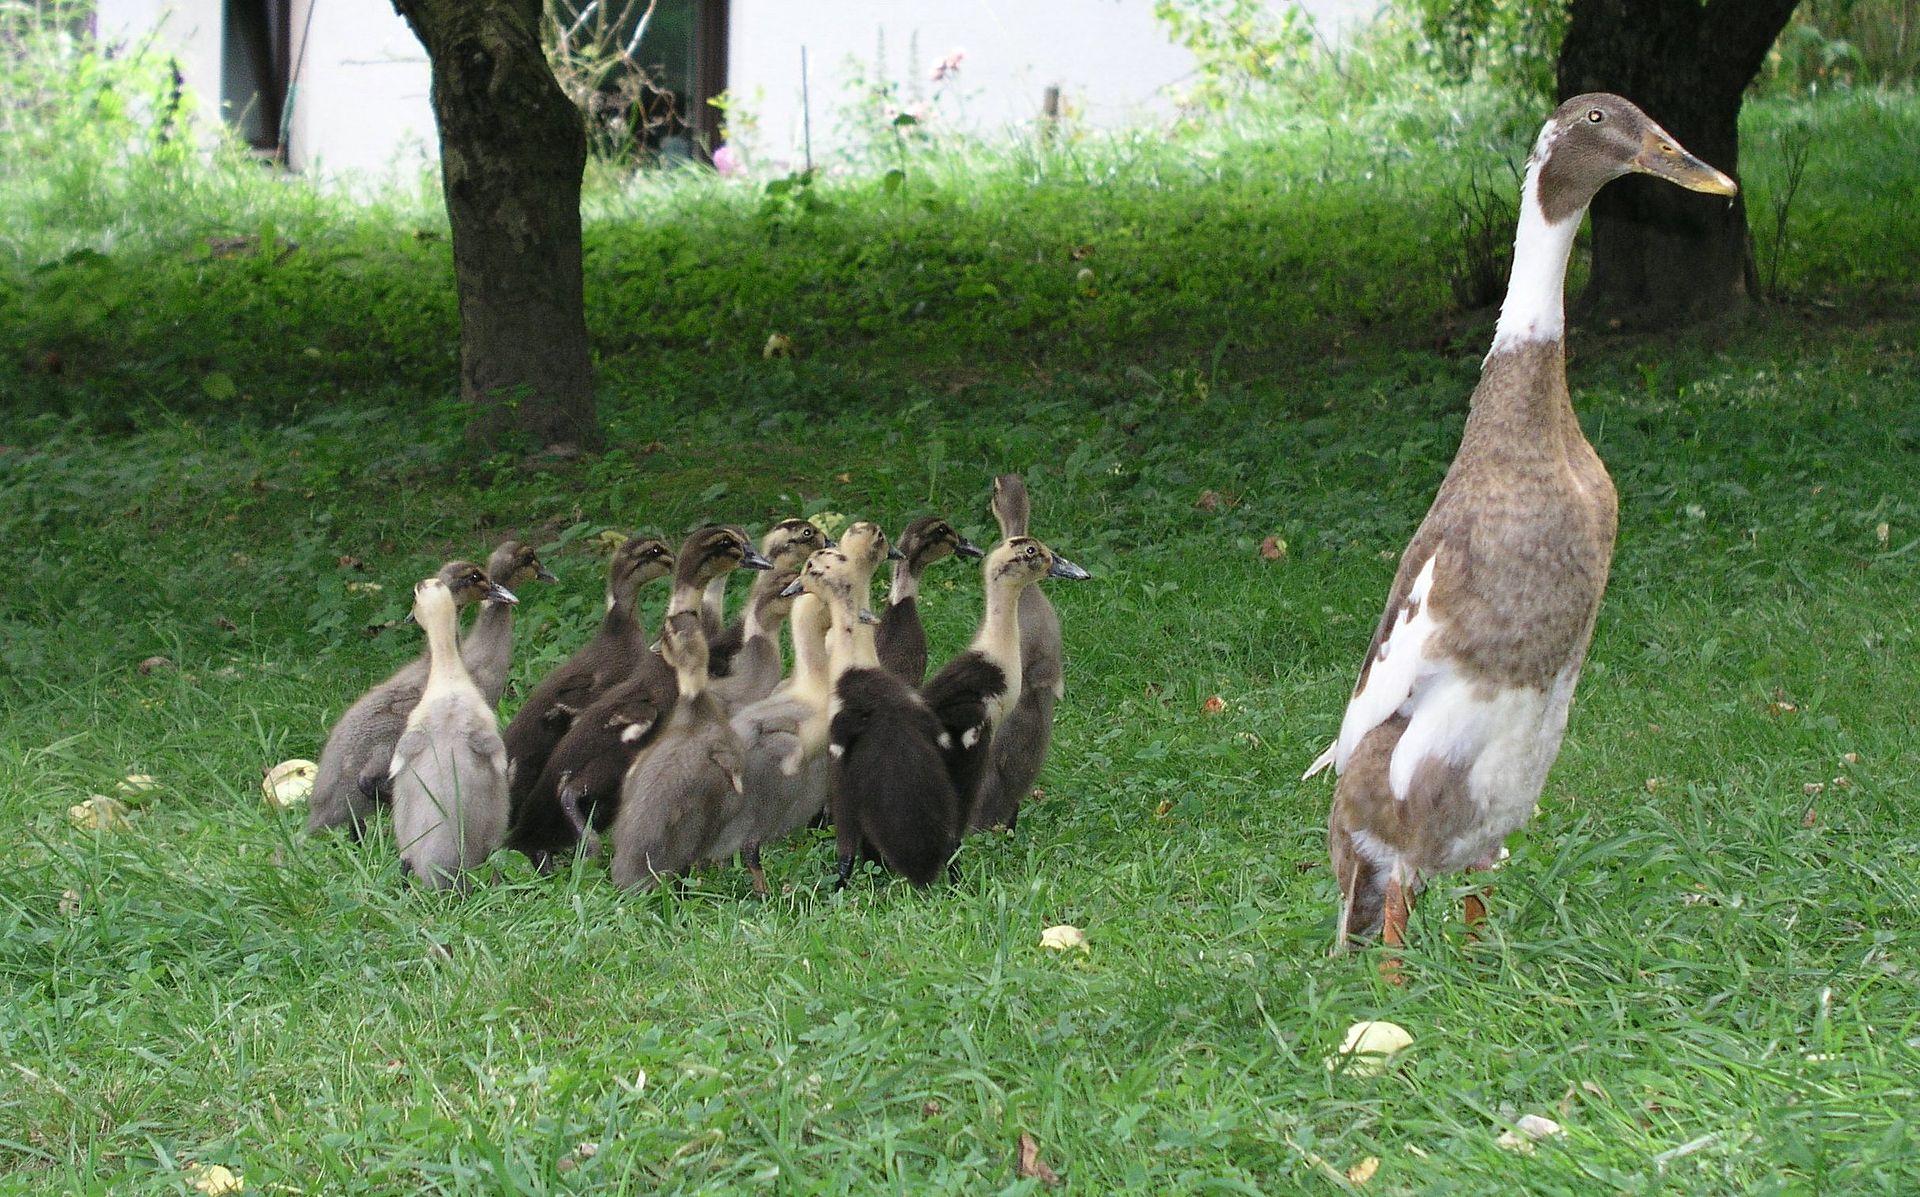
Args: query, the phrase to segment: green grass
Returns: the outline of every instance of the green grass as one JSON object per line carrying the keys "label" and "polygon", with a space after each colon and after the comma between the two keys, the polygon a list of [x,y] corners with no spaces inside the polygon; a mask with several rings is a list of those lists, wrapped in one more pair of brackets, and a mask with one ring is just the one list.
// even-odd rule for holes
{"label": "green grass", "polygon": [[[1451,879],[1422,902],[1402,991],[1381,986],[1370,954],[1328,960],[1334,912],[1322,841],[1329,787],[1297,776],[1332,733],[1394,564],[1455,446],[1486,323],[1445,313],[1449,187],[1512,141],[1478,120],[1451,142],[1385,108],[1293,142],[1257,121],[1176,147],[1133,141],[1034,164],[1011,152],[917,162],[903,204],[861,178],[823,183],[829,208],[795,217],[756,192],[686,179],[596,201],[587,260],[609,451],[545,472],[461,448],[445,242],[247,190],[296,254],[208,258],[192,223],[154,224],[68,262],[25,253],[0,284],[13,413],[0,454],[0,538],[16,547],[0,597],[0,1192],[190,1191],[186,1162],[231,1164],[256,1192],[931,1192],[1040,1191],[1014,1172],[1018,1136],[1031,1133],[1069,1192],[1332,1192],[1327,1172],[1378,1156],[1373,1192],[1906,1193],[1920,1186],[1920,870],[1914,826],[1920,405],[1913,281],[1914,101],[1871,96],[1755,109],[1747,170],[1758,214],[1770,187],[1769,131],[1804,120],[1827,132],[1794,212],[1807,214],[1783,272],[1795,301],[1689,339],[1579,340],[1575,400],[1622,493],[1622,539],[1590,666],[1539,815],[1501,874],[1485,941],[1461,944]],[[756,902],[736,868],[704,874],[682,895],[620,896],[594,864],[546,881],[503,854],[501,880],[464,899],[400,893],[391,841],[313,842],[259,799],[260,769],[317,750],[330,718],[419,645],[395,620],[413,579],[513,532],[546,542],[563,583],[522,596],[511,707],[597,618],[603,564],[586,532],[830,511],[899,523],[937,507],[981,540],[988,480],[1007,467],[1028,473],[1039,534],[1097,575],[1054,590],[1070,657],[1053,758],[1017,835],[968,842],[960,885],[922,894],[870,874],[835,896],[825,839],[767,853],[779,897]],[[1351,1021],[1382,1016],[1415,1034],[1404,1065],[1377,1079],[1322,1066]],[[927,599],[936,653],[958,649],[979,612],[976,576],[941,565]],[[160,779],[121,832],[81,832],[65,809],[136,771]],[[1543,1112],[1569,1129],[1527,1157],[1494,1146],[1513,1117]],[[1050,923],[1084,926],[1092,950],[1062,957],[1037,946]],[[797,361],[760,358],[769,331],[796,337]]]}

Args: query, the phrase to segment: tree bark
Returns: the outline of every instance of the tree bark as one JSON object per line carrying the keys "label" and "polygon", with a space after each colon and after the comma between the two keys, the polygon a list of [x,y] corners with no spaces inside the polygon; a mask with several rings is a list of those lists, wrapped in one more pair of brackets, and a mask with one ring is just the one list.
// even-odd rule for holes
{"label": "tree bark", "polygon": [[[1635,102],[1699,158],[1738,179],[1738,118],[1743,95],[1798,0],[1574,0],[1558,63],[1558,89],[1561,100],[1586,92],[1611,91]],[[1732,200],[1691,192],[1645,176],[1629,176],[1604,188],[1591,205],[1593,270],[1574,311],[1579,318],[1621,327],[1672,327],[1736,309],[1757,292],[1743,194]]]}
{"label": "tree bark", "polygon": [[583,117],[559,88],[538,41],[541,0],[392,0],[428,52],[432,65],[431,101],[440,135],[443,187],[450,220],[461,325],[461,393],[474,409],[468,441],[491,446],[515,429],[538,445],[591,445],[598,440],[583,300],[580,194],[586,151]]}

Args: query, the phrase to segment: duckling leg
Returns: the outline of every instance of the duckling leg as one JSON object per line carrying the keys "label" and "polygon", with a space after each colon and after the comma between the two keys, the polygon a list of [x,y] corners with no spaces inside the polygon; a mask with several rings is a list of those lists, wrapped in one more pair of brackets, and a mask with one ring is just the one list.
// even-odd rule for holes
{"label": "duckling leg", "polygon": [[752,878],[753,890],[756,896],[763,898],[770,896],[770,889],[762,868],[758,843],[754,842],[746,845],[742,850],[742,859]]}
{"label": "duckling leg", "polygon": [[838,856],[836,891],[842,890],[849,884],[855,861],[854,854],[843,851]]}

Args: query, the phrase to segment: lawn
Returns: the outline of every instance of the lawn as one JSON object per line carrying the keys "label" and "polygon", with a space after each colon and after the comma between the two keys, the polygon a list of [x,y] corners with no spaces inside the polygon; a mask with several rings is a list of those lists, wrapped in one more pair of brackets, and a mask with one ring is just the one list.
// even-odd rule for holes
{"label": "lawn", "polygon": [[[1685,337],[1578,337],[1571,372],[1577,407],[1622,492],[1621,548],[1563,755],[1497,886],[1484,938],[1462,942],[1456,878],[1438,881],[1418,910],[1402,989],[1381,984],[1372,953],[1329,959],[1335,902],[1323,845],[1330,786],[1298,775],[1333,732],[1395,564],[1453,451],[1491,318],[1450,305],[1459,188],[1527,140],[1495,120],[1373,109],[1342,123],[1284,114],[1210,135],[917,161],[897,194],[858,174],[783,191],[683,177],[595,196],[586,257],[608,449],[573,462],[470,453],[459,436],[449,255],[437,214],[405,197],[358,209],[227,174],[168,191],[146,217],[14,207],[0,279],[0,382],[11,394],[0,452],[0,534],[16,556],[0,589],[0,1059],[0,1192],[191,1192],[197,1165],[230,1166],[253,1192],[1437,1192],[1908,1193],[1920,1188],[1920,836],[1909,813],[1919,777],[1920,345],[1918,104],[1908,95],[1751,105],[1744,169],[1765,270],[1793,129],[1815,134],[1780,255],[1781,303]],[[402,892],[390,837],[318,843],[260,798],[261,769],[317,750],[332,717],[420,646],[399,619],[411,581],[511,534],[539,541],[562,582],[523,593],[507,713],[599,616],[607,526],[676,535],[697,522],[947,514],[984,542],[991,475],[1024,471],[1040,536],[1096,575],[1054,588],[1069,658],[1052,759],[1016,834],[969,840],[957,884],[921,892],[870,872],[836,895],[828,837],[767,851],[776,897],[757,901],[735,867],[646,898],[615,893],[596,862],[546,880],[502,853],[496,881],[463,898]],[[936,656],[962,647],[980,608],[976,573],[937,565],[926,603]],[[1323,1064],[1356,1019],[1399,1022],[1415,1042],[1383,1076]],[[124,828],[77,828],[67,807],[147,773]],[[1495,1142],[1523,1114],[1552,1116],[1567,1132],[1523,1154]],[[1085,952],[1043,950],[1043,927],[1083,927]],[[1023,1133],[1062,1185],[1018,1174]],[[795,358],[761,357],[769,333],[793,338]]]}

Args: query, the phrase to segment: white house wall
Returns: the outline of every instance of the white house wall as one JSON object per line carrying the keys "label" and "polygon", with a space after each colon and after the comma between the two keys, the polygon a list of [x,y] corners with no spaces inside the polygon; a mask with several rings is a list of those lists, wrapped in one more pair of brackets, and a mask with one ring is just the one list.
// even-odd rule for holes
{"label": "white house wall", "polygon": [[424,49],[388,0],[293,0],[291,49],[294,77],[287,101],[292,109],[290,164],[295,169],[328,177],[409,174],[437,160],[437,137],[430,106],[430,64]]}
{"label": "white house wall", "polygon": [[[1194,60],[1154,17],[1151,0],[731,0],[728,74],[731,92],[758,124],[744,149],[763,166],[799,163],[803,137],[800,48],[806,46],[812,148],[818,158],[846,145],[850,125],[841,115],[855,99],[856,81],[880,77],[893,82],[901,99],[931,98],[930,69],[955,49],[966,52],[957,78],[945,87],[935,117],[980,134],[1032,123],[1041,113],[1045,88],[1059,85],[1066,108],[1085,126],[1106,129],[1165,119],[1174,113],[1169,91],[1192,79]],[[1378,5],[1378,0],[1310,0],[1305,6],[1328,36]]]}

